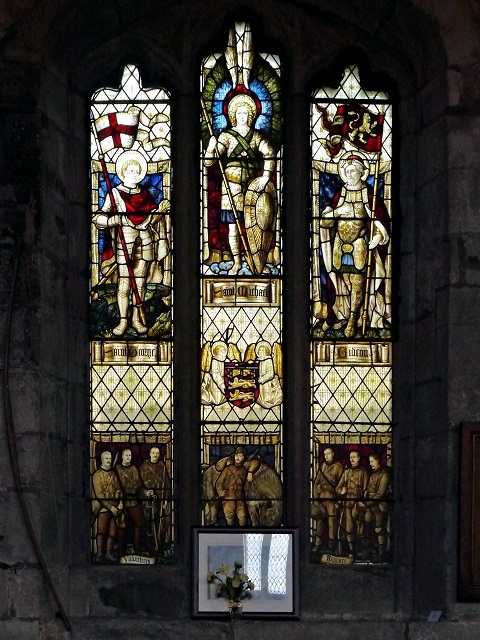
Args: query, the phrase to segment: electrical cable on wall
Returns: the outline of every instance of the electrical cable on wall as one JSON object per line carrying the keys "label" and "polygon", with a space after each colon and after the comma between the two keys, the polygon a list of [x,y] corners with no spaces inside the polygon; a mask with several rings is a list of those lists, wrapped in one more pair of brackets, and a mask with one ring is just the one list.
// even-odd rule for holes
{"label": "electrical cable on wall", "polygon": [[58,608],[58,614],[67,630],[71,630],[71,624],[58,595],[47,567],[30,518],[21,484],[20,472],[18,460],[18,454],[12,409],[9,384],[9,360],[13,303],[19,258],[20,253],[16,252],[10,297],[7,312],[5,332],[4,365],[4,414],[10,459],[15,485],[19,500],[21,512],[36,555],[48,586]]}

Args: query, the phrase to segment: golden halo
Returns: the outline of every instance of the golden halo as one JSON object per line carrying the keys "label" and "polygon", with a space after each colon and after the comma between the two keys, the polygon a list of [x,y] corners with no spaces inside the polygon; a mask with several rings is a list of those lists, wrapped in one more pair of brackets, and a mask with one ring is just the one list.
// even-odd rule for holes
{"label": "golden halo", "polygon": [[358,163],[362,167],[363,171],[361,179],[362,181],[366,181],[370,172],[369,160],[364,154],[358,151],[349,151],[342,155],[338,163],[338,173],[344,183],[347,181],[345,174],[345,170],[347,166],[353,163]]}
{"label": "golden halo", "polygon": [[115,167],[117,175],[121,178],[122,182],[124,178],[124,171],[126,167],[133,160],[137,162],[140,166],[140,171],[139,178],[138,182],[141,182],[145,176],[147,172],[147,162],[143,154],[138,151],[134,150],[128,150],[123,152],[118,156]]}
{"label": "golden halo", "polygon": [[257,106],[253,98],[248,95],[244,94],[238,94],[233,97],[228,105],[228,116],[231,123],[234,115],[240,106],[245,105],[249,107],[253,112],[255,117],[257,114]]}
{"label": "golden halo", "polygon": [[257,342],[255,350],[258,358],[260,359],[259,354],[259,350],[262,346],[265,350],[265,354],[263,357],[263,359],[270,357],[271,353],[271,345],[266,341],[264,340]]}
{"label": "golden halo", "polygon": [[219,355],[221,359],[222,358],[225,359],[227,355],[228,351],[228,349],[226,345],[223,341],[217,341],[213,343],[212,348],[212,353],[213,355],[217,360]]}

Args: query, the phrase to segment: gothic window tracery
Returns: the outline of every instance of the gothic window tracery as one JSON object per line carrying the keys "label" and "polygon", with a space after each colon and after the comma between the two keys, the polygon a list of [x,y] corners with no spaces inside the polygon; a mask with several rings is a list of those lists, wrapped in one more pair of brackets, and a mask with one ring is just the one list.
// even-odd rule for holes
{"label": "gothic window tracery", "polygon": [[311,556],[313,561],[334,564],[388,562],[392,557],[392,249],[393,231],[391,201],[392,146],[392,107],[386,93],[363,90],[357,66],[353,65],[346,69],[339,88],[323,87],[313,94],[311,105],[312,212],[311,229]]}
{"label": "gothic window tracery", "polygon": [[203,495],[202,524],[230,526],[275,526],[283,523],[283,393],[282,316],[282,246],[281,242],[282,166],[281,66],[277,55],[256,53],[250,25],[238,21],[230,30],[225,51],[208,56],[203,62],[201,76],[202,143],[201,166],[201,341],[201,454]]}
{"label": "gothic window tracery", "polygon": [[90,323],[91,359],[90,464],[91,468],[92,558],[94,563],[151,564],[169,561],[173,553],[174,536],[172,499],[173,447],[172,304],[170,96],[164,89],[144,89],[138,69],[133,65],[126,65],[119,89],[104,88],[95,92],[91,101],[91,278]]}

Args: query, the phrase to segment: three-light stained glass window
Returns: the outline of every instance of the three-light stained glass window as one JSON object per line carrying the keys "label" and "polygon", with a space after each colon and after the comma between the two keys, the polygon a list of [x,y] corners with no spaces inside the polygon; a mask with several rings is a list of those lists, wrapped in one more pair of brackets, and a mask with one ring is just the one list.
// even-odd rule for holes
{"label": "three-light stained glass window", "polygon": [[281,219],[282,197],[282,135],[281,66],[277,55],[257,53],[249,24],[237,22],[230,30],[224,51],[205,57],[201,71],[201,370],[201,419],[202,523],[206,525],[233,526],[277,526],[283,522],[283,434],[282,273]]}
{"label": "three-light stained glass window", "polygon": [[333,564],[390,562],[392,557],[392,252],[393,232],[391,198],[392,148],[392,106],[385,92],[363,90],[357,66],[351,66],[346,69],[339,88],[324,87],[313,93],[311,105],[311,168],[312,174],[311,273],[311,557],[313,561]]}
{"label": "three-light stained glass window", "polygon": [[90,395],[91,549],[93,562],[100,564],[151,564],[168,562],[173,555],[174,521],[172,482],[173,466],[172,327],[171,155],[170,148],[171,133],[170,96],[164,89],[143,87],[139,70],[133,65],[126,65],[118,88],[102,88],[93,94],[90,107],[91,143],[90,161],[91,199],[90,338],[91,342]]}

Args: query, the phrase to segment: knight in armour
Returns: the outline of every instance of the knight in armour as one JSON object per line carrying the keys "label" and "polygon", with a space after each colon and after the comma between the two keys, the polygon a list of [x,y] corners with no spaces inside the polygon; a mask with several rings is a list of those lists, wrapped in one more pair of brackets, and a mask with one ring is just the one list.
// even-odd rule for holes
{"label": "knight in armour", "polygon": [[[101,210],[93,216],[93,221],[97,228],[108,230],[102,257],[102,274],[112,274],[115,262],[117,267],[117,298],[119,313],[119,321],[112,331],[115,336],[122,336],[127,329],[132,283],[134,278],[140,302],[144,303],[147,281],[151,278],[153,269],[162,269],[162,262],[169,252],[165,218],[165,214],[169,209],[169,201],[165,199],[158,206],[148,188],[140,184],[147,172],[147,163],[143,154],[135,150],[121,152],[116,162],[116,173],[122,182],[112,190],[116,211],[112,212],[112,201],[107,197]],[[138,334],[142,335],[148,332],[138,304],[134,304],[131,324]],[[126,252],[116,229],[121,226],[125,242]]]}
{"label": "knight in armour", "polygon": [[[338,172],[344,184],[323,211],[319,223],[320,228],[321,256],[330,281],[326,286],[326,302],[314,301],[314,315],[324,320],[323,328],[342,329],[346,338],[355,338],[361,322],[364,305],[368,299],[369,326],[383,328],[388,315],[384,291],[387,272],[381,249],[389,243],[388,213],[383,202],[377,197],[373,214],[373,189],[366,183],[369,172],[368,162],[358,153],[348,153],[339,161]],[[372,252],[370,278],[368,274],[369,252]],[[314,269],[318,272],[319,256],[315,256]]]}
{"label": "knight in armour", "polygon": [[238,93],[231,100],[228,106],[229,127],[217,137],[212,136],[205,154],[205,165],[210,166],[219,158],[226,157],[225,168],[225,179],[222,186],[220,220],[228,225],[228,240],[234,263],[228,274],[235,275],[242,268],[240,226],[244,224],[244,215],[245,195],[248,188],[253,188],[259,193],[263,192],[270,180],[275,167],[275,152],[271,145],[253,125],[257,115],[256,101],[248,94]]}

